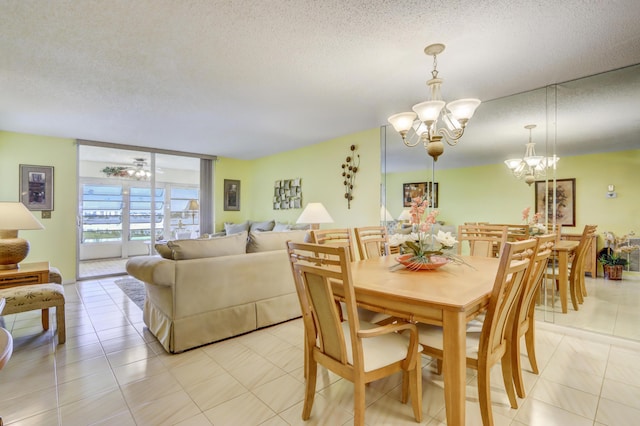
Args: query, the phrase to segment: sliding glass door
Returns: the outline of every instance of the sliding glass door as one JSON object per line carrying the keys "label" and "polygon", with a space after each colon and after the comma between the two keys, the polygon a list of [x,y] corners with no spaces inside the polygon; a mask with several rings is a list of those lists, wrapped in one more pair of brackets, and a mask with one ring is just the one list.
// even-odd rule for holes
{"label": "sliding glass door", "polygon": [[177,238],[198,238],[200,228],[200,190],[199,186],[200,158],[80,145],[79,151],[78,248],[78,278],[83,279],[100,276],[124,274],[126,261],[133,256],[153,254],[155,241]]}

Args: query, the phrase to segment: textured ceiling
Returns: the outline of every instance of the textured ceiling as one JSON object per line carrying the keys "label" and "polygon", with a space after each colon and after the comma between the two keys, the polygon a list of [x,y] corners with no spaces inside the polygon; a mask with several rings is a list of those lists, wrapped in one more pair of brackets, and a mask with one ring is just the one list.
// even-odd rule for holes
{"label": "textured ceiling", "polygon": [[[433,61],[422,53],[427,44],[442,42],[448,47],[438,59],[444,100],[473,96],[485,101],[640,63],[640,2],[636,0],[609,1],[555,0],[431,1],[419,0],[325,0],[321,1],[251,0],[216,1],[210,0],[0,0],[0,129],[21,132],[179,150],[247,159],[257,158],[386,124],[387,117],[429,97],[425,86]],[[528,134],[522,129],[529,117],[510,124],[508,131],[517,137],[518,153],[523,153]],[[451,166],[465,163],[462,147],[447,150]],[[483,104],[477,112],[479,123]]]}

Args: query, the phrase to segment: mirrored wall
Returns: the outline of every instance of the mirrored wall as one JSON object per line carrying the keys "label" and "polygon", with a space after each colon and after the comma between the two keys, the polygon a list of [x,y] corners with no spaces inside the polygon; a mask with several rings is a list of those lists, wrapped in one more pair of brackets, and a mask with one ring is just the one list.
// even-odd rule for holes
{"label": "mirrored wall", "polygon": [[[520,211],[534,202],[534,185],[530,186],[509,174],[502,161],[523,156],[529,135],[524,125],[536,124],[532,136],[537,155],[561,157],[556,168],[548,170],[546,179],[563,179],[578,174],[579,197],[576,209],[579,214],[573,227],[563,228],[563,233],[579,234],[586,223],[591,221],[599,225],[598,234],[615,227],[620,233],[634,230],[640,235],[640,223],[630,215],[621,215],[619,220],[611,220],[603,205],[609,183],[624,187],[625,206],[640,194],[636,188],[640,178],[639,171],[619,172],[610,160],[600,166],[597,155],[622,153],[625,170],[635,170],[628,164],[640,163],[640,64],[617,70],[485,102],[477,110],[458,145],[454,147],[446,145],[444,153],[435,163],[420,146],[408,149],[391,126],[381,126],[382,204],[397,219],[404,208],[402,186],[406,182],[439,182],[438,205],[444,224],[454,227],[466,221],[489,221],[495,223],[521,223]],[[629,325],[614,323],[619,319],[636,324],[640,322],[640,275],[630,272],[618,287],[600,277],[588,283],[595,289],[590,296],[609,299],[594,312],[588,308],[561,313],[556,298],[541,306],[542,312],[537,319],[622,337],[640,340],[640,333],[632,331]],[[593,213],[589,209],[604,210],[604,216]],[[588,170],[579,170],[580,164],[588,164]],[[607,315],[599,319],[600,311],[607,311]],[[600,235],[598,250],[603,245]]]}

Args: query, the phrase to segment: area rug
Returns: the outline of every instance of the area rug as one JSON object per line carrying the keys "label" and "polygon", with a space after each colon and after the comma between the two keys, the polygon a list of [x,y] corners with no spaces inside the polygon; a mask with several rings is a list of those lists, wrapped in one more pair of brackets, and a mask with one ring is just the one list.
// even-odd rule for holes
{"label": "area rug", "polygon": [[145,299],[146,295],[146,291],[143,282],[131,277],[124,277],[126,278],[117,279],[114,283],[141,309],[143,309]]}

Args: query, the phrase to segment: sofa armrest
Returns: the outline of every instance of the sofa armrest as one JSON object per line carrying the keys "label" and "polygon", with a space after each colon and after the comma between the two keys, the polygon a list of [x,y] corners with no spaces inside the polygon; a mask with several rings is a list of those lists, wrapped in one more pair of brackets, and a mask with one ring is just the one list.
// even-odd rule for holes
{"label": "sofa armrest", "polygon": [[170,260],[157,256],[138,256],[129,259],[126,264],[126,270],[128,274],[141,281],[150,284],[165,286],[173,286],[175,283],[175,265],[176,261]]}

